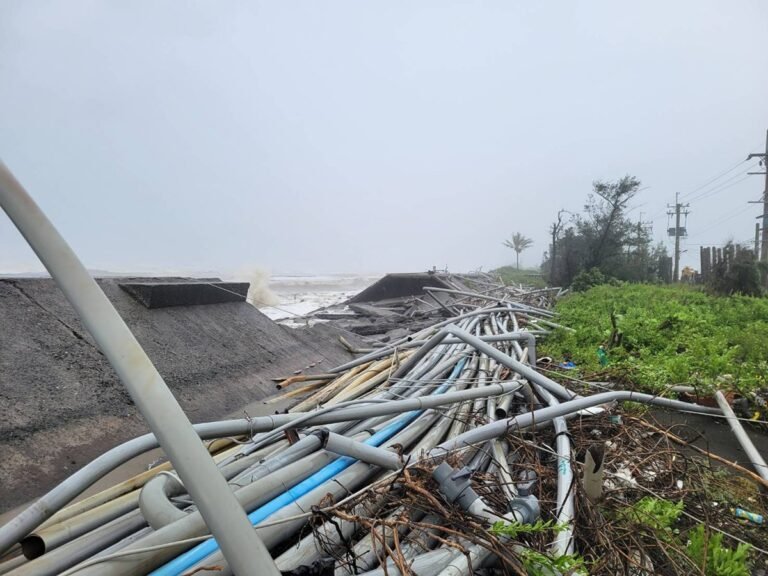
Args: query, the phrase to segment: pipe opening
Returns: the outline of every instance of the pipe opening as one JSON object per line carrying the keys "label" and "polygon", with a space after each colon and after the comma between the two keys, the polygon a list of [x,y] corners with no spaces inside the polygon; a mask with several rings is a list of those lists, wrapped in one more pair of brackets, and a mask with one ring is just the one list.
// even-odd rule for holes
{"label": "pipe opening", "polygon": [[35,534],[25,537],[21,542],[22,553],[28,560],[32,560],[41,556],[45,553],[46,549],[44,540]]}

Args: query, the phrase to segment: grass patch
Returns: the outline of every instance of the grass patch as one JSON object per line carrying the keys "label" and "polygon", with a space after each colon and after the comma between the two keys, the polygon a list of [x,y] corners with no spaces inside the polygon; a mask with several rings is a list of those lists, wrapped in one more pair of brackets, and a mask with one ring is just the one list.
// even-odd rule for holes
{"label": "grass patch", "polygon": [[505,266],[489,272],[502,278],[505,284],[523,284],[521,285],[537,288],[543,288],[547,286],[547,283],[539,269],[521,269],[519,270],[512,266]]}
{"label": "grass patch", "polygon": [[[619,286],[597,286],[585,292],[567,296],[558,303],[556,309],[560,315],[559,322],[576,329],[575,333],[558,331],[543,342],[541,355],[550,355],[558,362],[567,356],[573,360],[582,374],[603,372],[605,376],[657,393],[672,384],[688,384],[707,389],[715,387],[739,389],[743,392],[765,386],[768,375],[768,299],[739,296],[722,297],[712,296],[692,287],[639,285],[626,284]],[[600,366],[597,350],[602,344],[608,351],[608,366]]]}

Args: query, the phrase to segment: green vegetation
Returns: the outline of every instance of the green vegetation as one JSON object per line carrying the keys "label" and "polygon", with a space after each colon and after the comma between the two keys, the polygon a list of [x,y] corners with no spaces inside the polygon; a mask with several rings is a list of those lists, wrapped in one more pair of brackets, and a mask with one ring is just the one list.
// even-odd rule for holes
{"label": "green vegetation", "polygon": [[[529,575],[547,575],[558,574],[567,575],[580,573],[586,566],[585,560],[577,554],[553,557],[531,549],[523,549],[518,553]],[[491,529],[492,533],[512,539],[525,535],[536,535],[544,533],[559,533],[569,528],[568,524],[558,524],[552,520],[546,521],[539,519],[534,524],[509,523],[502,521],[496,522]]]}
{"label": "green vegetation", "polygon": [[542,288],[546,287],[546,282],[540,270],[538,269],[523,269],[519,270],[512,266],[505,266],[494,270],[490,273],[500,277],[505,284],[520,284],[535,288]]}
{"label": "green vegetation", "polygon": [[529,575],[534,576],[551,576],[557,574],[565,576],[580,574],[584,573],[586,566],[585,560],[577,554],[554,557],[529,549],[521,552],[520,556],[524,566]]}
{"label": "green vegetation", "polygon": [[644,530],[654,539],[666,547],[665,553],[674,557],[686,558],[706,576],[746,576],[750,574],[749,565],[749,554],[751,546],[747,544],[738,544],[734,550],[723,545],[723,533],[710,531],[701,523],[695,525],[687,534],[687,545],[683,538],[679,537],[679,530],[673,528],[683,511],[684,505],[682,501],[675,503],[659,498],[645,497],[632,505],[619,511],[617,515],[617,520],[633,531]]}
{"label": "green vegetation", "polygon": [[701,567],[706,576],[749,576],[751,572],[749,566],[749,558],[750,544],[739,544],[734,550],[723,545],[723,534],[716,532],[707,533],[703,524],[698,524],[689,534],[689,541],[687,547],[687,553],[696,566]]}
{"label": "green vegetation", "polygon": [[607,277],[597,268],[591,268],[591,269],[583,271],[576,275],[571,285],[571,289],[576,292],[583,292],[591,288],[605,284],[614,285],[620,285],[621,282],[611,277]]}
{"label": "green vegetation", "polygon": [[673,533],[672,527],[678,519],[684,508],[684,503],[680,501],[675,503],[663,499],[646,496],[631,506],[620,511],[619,516],[623,521],[648,527],[660,538],[667,539],[671,537]]}
{"label": "green vegetation", "polygon": [[564,531],[568,529],[568,525],[564,524],[556,524],[553,520],[545,521],[539,519],[534,524],[509,523],[502,521],[498,521],[493,525],[491,530],[494,534],[501,535],[511,538],[516,538],[521,535],[526,534],[537,534],[543,532],[550,531],[557,533]]}
{"label": "green vegetation", "polygon": [[[575,293],[558,302],[556,310],[560,313],[559,322],[576,329],[575,333],[558,331],[543,342],[540,356],[548,355],[558,362],[567,357],[571,358],[582,375],[601,372],[601,379],[609,378],[657,393],[672,384],[689,384],[706,388],[715,386],[736,388],[744,391],[765,385],[768,374],[768,300],[743,296],[717,297],[688,286],[625,285],[618,286],[601,285],[580,293]],[[608,359],[607,366],[600,366],[597,350],[601,345],[606,348]]]}
{"label": "green vegetation", "polygon": [[[605,278],[636,282],[671,282],[671,263],[662,244],[653,246],[653,236],[649,227],[631,219],[628,206],[641,190],[641,183],[637,178],[628,175],[615,181],[595,181],[581,213],[576,214],[560,210],[550,230],[551,242],[542,266],[551,284],[555,286],[570,286],[581,273],[593,269],[599,271]],[[563,219],[566,213],[571,217],[567,220]]]}

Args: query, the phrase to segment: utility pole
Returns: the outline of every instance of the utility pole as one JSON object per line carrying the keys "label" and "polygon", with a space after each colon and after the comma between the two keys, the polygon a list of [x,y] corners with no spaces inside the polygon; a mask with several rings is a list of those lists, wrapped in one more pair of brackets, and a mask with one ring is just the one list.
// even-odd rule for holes
{"label": "utility pole", "polygon": [[666,212],[669,216],[675,215],[675,228],[668,228],[668,236],[675,236],[675,250],[673,276],[673,282],[678,282],[680,269],[679,267],[680,255],[680,237],[688,236],[686,227],[680,227],[681,213],[687,217],[688,213],[687,208],[691,205],[687,204],[680,204],[679,199],[679,193],[676,193],[674,207],[668,204],[667,207],[674,210]]}
{"label": "utility pole", "polygon": [[753,175],[765,175],[765,180],[764,189],[761,198],[763,206],[762,221],[762,251],[756,245],[756,256],[759,252],[761,261],[768,261],[768,129],[766,132],[766,144],[764,153],[754,153],[748,155],[747,160],[757,157],[762,158],[760,162],[764,169],[764,172],[759,172],[747,173]]}
{"label": "utility pole", "polygon": [[755,260],[760,260],[760,230],[761,228],[759,223],[755,223],[755,227],[754,250],[754,254]]}

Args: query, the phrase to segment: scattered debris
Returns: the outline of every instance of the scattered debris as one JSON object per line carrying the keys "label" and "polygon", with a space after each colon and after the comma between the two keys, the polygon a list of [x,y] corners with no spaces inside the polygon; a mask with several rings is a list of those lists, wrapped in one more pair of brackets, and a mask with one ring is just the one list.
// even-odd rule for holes
{"label": "scattered debris", "polygon": [[[283,574],[472,574],[693,574],[714,554],[727,561],[734,575],[766,561],[768,540],[761,525],[766,509],[760,474],[723,462],[701,448],[694,453],[684,439],[636,414],[616,401],[627,400],[714,416],[722,415],[720,408],[618,390],[595,394],[591,385],[566,376],[569,368],[537,363],[534,336],[542,337],[558,323],[550,306],[558,290],[534,291],[501,285],[488,275],[444,275],[438,283],[419,287],[441,303],[411,294],[376,302],[349,302],[342,310],[318,312],[333,324],[371,335],[367,349],[344,339],[340,342],[357,358],[316,374],[303,374],[319,362],[311,362],[291,376],[275,379],[282,399],[301,398],[287,413],[207,425],[208,437],[230,438],[209,448]],[[65,506],[97,478],[84,468],[16,520],[0,528],[0,544],[7,552],[0,571],[16,576],[36,574],[190,574],[212,569],[227,570],[227,561],[208,534],[204,522],[179,483],[158,484],[168,467],[160,466],[83,501]]]}

